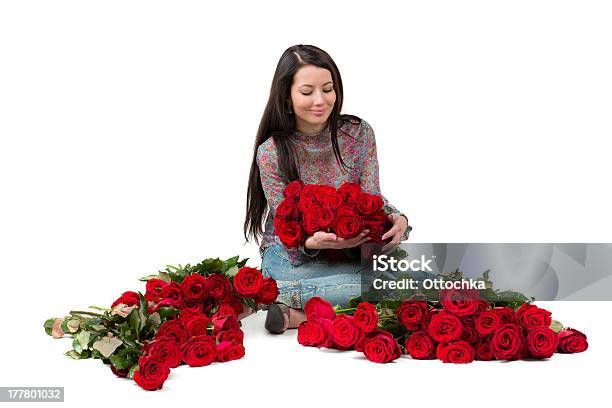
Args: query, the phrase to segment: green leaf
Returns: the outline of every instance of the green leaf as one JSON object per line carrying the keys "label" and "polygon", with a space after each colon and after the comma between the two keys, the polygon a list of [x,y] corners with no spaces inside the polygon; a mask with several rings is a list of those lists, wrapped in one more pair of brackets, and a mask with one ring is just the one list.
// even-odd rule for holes
{"label": "green leaf", "polygon": [[554,320],[551,321],[550,329],[551,329],[557,333],[558,333],[564,329],[564,327],[562,323],[558,321]]}
{"label": "green leaf", "polygon": [[144,327],[146,321],[144,317],[139,309],[133,309],[128,317],[129,325],[135,336],[139,336],[140,330]]}
{"label": "green leaf", "polygon": [[74,333],[75,332],[79,329],[80,323],[81,322],[77,319],[72,319],[67,322],[67,328],[70,333]]}
{"label": "green leaf", "polygon": [[133,364],[128,373],[127,378],[132,379],[136,370],[138,369],[138,364],[136,363],[134,364]]}
{"label": "green leaf", "polygon": [[159,313],[157,312],[156,312],[151,314],[148,318],[146,322],[146,325],[150,327],[156,328],[161,325],[161,318]]}
{"label": "green leaf", "polygon": [[124,370],[130,368],[132,364],[131,360],[119,355],[113,355],[109,358],[111,363],[116,369],[120,370]]}
{"label": "green leaf", "polygon": [[114,351],[121,345],[124,343],[121,340],[113,336],[112,338],[110,334],[102,338],[97,341],[93,344],[93,348],[99,352],[106,358],[109,358]]}
{"label": "green leaf", "polygon": [[80,332],[76,335],[75,340],[77,340],[82,350],[87,350],[89,346],[88,345],[90,338],[90,334],[92,334],[88,331],[83,331],[81,332]]}
{"label": "green leaf", "polygon": [[70,350],[65,353],[64,354],[69,357],[76,360],[90,358],[91,354],[89,350],[86,350],[81,353],[77,353],[77,352],[73,350]]}
{"label": "green leaf", "polygon": [[157,312],[159,315],[161,319],[165,319],[173,317],[179,314],[179,309],[172,307],[160,307]]}
{"label": "green leaf", "polygon": [[46,320],[43,326],[45,331],[47,335],[51,336],[52,334],[52,329],[56,318],[51,318]]}
{"label": "green leaf", "polygon": [[79,341],[76,337],[74,338],[73,339],[72,346],[74,351],[80,354],[83,350]]}

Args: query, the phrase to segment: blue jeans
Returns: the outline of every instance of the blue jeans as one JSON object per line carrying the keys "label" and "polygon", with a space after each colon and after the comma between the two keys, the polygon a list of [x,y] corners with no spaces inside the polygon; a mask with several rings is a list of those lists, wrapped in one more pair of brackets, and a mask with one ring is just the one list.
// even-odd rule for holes
{"label": "blue jeans", "polygon": [[303,308],[306,302],[311,298],[317,296],[327,300],[333,305],[348,306],[349,299],[361,295],[361,277],[360,272],[363,268],[359,262],[351,263],[334,262],[330,263],[320,258],[315,258],[297,266],[293,266],[289,261],[288,256],[282,244],[276,243],[265,248],[262,257],[261,269],[264,277],[271,277],[276,280],[279,291],[278,301],[286,304],[293,308]]}

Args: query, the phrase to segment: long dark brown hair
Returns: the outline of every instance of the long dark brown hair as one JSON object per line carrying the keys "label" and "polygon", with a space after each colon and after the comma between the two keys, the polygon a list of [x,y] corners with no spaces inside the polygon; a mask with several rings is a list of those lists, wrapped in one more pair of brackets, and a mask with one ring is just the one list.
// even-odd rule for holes
{"label": "long dark brown hair", "polygon": [[313,65],[330,71],[336,96],[336,101],[327,122],[331,136],[331,141],[336,159],[343,168],[351,168],[342,159],[337,140],[337,132],[346,121],[357,124],[361,124],[361,119],[353,115],[340,114],[343,101],[343,89],[341,77],[338,69],[332,58],[324,51],[315,46],[299,44],[288,48],[282,55],[278,63],[273,78],[269,98],[259,125],[254,146],[253,158],[250,171],[247,193],[246,214],[244,225],[244,235],[247,242],[252,237],[259,244],[259,237],[263,232],[262,223],[267,204],[260,178],[260,173],[256,158],[259,146],[272,136],[276,146],[279,170],[287,183],[299,179],[299,170],[296,163],[296,154],[287,137],[296,131],[296,123],[295,114],[289,110],[288,102],[291,98],[290,92],[294,75],[300,68],[306,65]]}

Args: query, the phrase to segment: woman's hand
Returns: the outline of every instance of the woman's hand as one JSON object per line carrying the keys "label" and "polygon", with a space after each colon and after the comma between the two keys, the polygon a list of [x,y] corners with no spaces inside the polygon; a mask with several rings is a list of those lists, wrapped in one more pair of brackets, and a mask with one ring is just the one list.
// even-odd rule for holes
{"label": "woman's hand", "polygon": [[389,220],[394,224],[382,237],[383,240],[392,237],[391,241],[384,246],[383,245],[382,252],[394,249],[400,242],[405,232],[408,227],[408,220],[405,216],[401,216],[397,214],[389,214],[388,216]]}
{"label": "woman's hand", "polygon": [[344,238],[338,237],[333,233],[328,233],[321,231],[315,232],[313,236],[308,237],[304,245],[305,248],[310,249],[340,249],[356,247],[370,240],[370,238],[365,236],[371,231],[367,229],[355,237],[351,238]]}

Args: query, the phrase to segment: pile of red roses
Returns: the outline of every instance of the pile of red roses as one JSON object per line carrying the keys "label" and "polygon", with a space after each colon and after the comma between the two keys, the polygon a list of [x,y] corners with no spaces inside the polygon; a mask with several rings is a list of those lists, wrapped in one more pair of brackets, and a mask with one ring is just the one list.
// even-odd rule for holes
{"label": "pile of red roses", "polygon": [[[516,309],[509,307],[494,307],[478,295],[478,290],[440,290],[440,302],[429,302],[418,300],[404,300],[394,312],[369,302],[360,302],[356,308],[344,309],[345,313],[337,314],[331,304],[320,298],[312,298],[305,306],[307,320],[298,327],[298,342],[305,346],[333,348],[344,350],[351,349],[363,352],[368,360],[379,363],[391,362],[405,353],[416,359],[438,359],[446,363],[469,363],[475,360],[515,360],[528,358],[539,359],[549,358],[555,353],[578,353],[586,350],[588,346],[586,335],[575,329],[563,328],[560,323],[551,319],[551,312],[526,302]],[[391,327],[394,333],[382,328]]]}
{"label": "pile of red roses", "polygon": [[277,207],[274,220],[274,228],[282,243],[289,248],[297,248],[303,244],[307,237],[318,231],[333,232],[340,238],[351,238],[357,236],[365,229],[369,230],[370,242],[382,242],[381,238],[384,233],[391,225],[383,208],[384,204],[381,196],[362,191],[360,185],[355,183],[345,183],[337,189],[332,186],[326,185],[306,184],[299,179],[288,184],[284,191],[284,199]]}
{"label": "pile of red roses", "polygon": [[258,304],[269,304],[275,301],[278,294],[276,282],[271,278],[264,278],[258,269],[244,266],[246,260],[240,261],[235,257],[225,261],[208,259],[193,267],[189,265],[146,277],[146,291],[144,295],[131,291],[126,292],[113,302],[110,309],[91,307],[106,312],[74,311],[62,319],[54,318],[46,320],[44,327],[47,333],[58,339],[68,332],[73,338],[73,349],[65,354],[75,359],[98,358],[109,364],[112,372],[119,377],[129,377],[145,390],[161,389],[172,368],[185,364],[192,367],[206,366],[214,362],[221,363],[242,358],[245,354],[243,343],[244,334],[240,328],[239,318],[258,309]]}
{"label": "pile of red roses", "polygon": [[253,298],[257,304],[268,304],[273,302],[279,293],[276,283],[272,278],[264,278],[260,271],[254,268],[242,267],[233,279],[233,284],[224,274],[213,274],[206,278],[198,274],[187,275],[179,286],[176,282],[169,283],[156,279],[147,280],[147,291],[145,297],[151,303],[149,311],[157,311],[161,305],[175,307],[180,311],[177,317],[167,321],[160,326],[153,341],[146,343],[138,362],[138,367],[133,376],[134,381],[144,389],[153,390],[161,388],[171,369],[177,367],[184,363],[192,367],[206,366],[214,362],[226,362],[242,358],[245,354],[243,343],[244,334],[239,325],[238,316],[245,310],[240,298]]}

